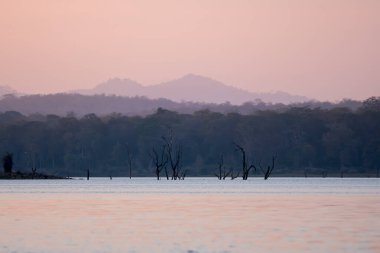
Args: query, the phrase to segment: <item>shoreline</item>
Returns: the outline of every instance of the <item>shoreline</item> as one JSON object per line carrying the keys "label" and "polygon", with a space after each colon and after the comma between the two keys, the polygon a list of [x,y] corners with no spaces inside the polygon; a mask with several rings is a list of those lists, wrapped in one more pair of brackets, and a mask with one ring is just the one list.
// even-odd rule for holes
{"label": "shoreline", "polygon": [[71,178],[45,174],[39,173],[27,173],[18,171],[8,174],[0,173],[0,180],[14,180],[33,179],[73,179]]}

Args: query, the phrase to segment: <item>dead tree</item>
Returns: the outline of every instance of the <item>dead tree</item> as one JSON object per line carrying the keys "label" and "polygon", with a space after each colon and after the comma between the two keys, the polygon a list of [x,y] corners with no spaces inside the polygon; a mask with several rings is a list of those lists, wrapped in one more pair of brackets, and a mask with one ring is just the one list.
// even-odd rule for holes
{"label": "dead tree", "polygon": [[242,176],[243,180],[247,180],[249,175],[249,173],[252,168],[256,171],[256,166],[255,168],[254,164],[248,165],[245,149],[239,145],[235,143],[233,144],[236,146],[236,150],[241,152],[242,156],[242,170],[243,174]]}
{"label": "dead tree", "polygon": [[263,168],[262,168],[260,163],[259,162],[259,166],[261,170],[264,174],[264,180],[267,180],[271,174],[275,166],[275,164],[276,156],[273,156],[272,158],[272,162],[271,166],[268,165],[265,171]]}
{"label": "dead tree", "polygon": [[181,172],[178,178],[180,180],[184,180],[186,176],[187,172],[187,170],[185,170],[182,174]]}
{"label": "dead tree", "polygon": [[12,173],[13,163],[13,154],[9,153],[6,153],[4,157],[3,158],[3,165],[4,173],[6,174],[10,174]]}
{"label": "dead tree", "polygon": [[164,167],[166,179],[169,180],[169,176],[167,168],[167,166]]}
{"label": "dead tree", "polygon": [[221,155],[218,165],[218,173],[219,171],[218,175],[216,172],[215,175],[220,181],[222,179],[222,175],[223,161],[223,155]]}
{"label": "dead tree", "polygon": [[227,176],[228,177],[231,174],[232,170],[226,171],[225,167],[222,165],[224,164],[223,155],[221,155],[218,165],[218,175],[216,172],[215,175],[219,180],[225,180]]}
{"label": "dead tree", "polygon": [[32,179],[34,179],[37,169],[36,167],[33,167],[31,168],[32,172]]}
{"label": "dead tree", "polygon": [[170,130],[169,137],[162,136],[162,140],[163,140],[169,165],[170,165],[170,169],[172,170],[172,180],[176,180],[179,179],[180,167],[180,165],[182,154],[181,146],[179,145],[175,146],[172,133]]}
{"label": "dead tree", "polygon": [[224,169],[223,178],[221,179],[225,180],[227,176],[228,177],[232,172],[232,168],[231,171],[230,169],[227,173]]}
{"label": "dead tree", "polygon": [[233,180],[237,178],[237,176],[238,178],[240,174],[239,170],[238,172],[235,176],[234,173],[232,169],[230,170],[231,172],[231,180]]}
{"label": "dead tree", "polygon": [[179,178],[181,168],[180,167],[180,163],[182,155],[182,151],[181,146],[178,146],[177,150],[175,154],[176,154],[174,159],[170,159],[170,162],[173,174],[174,179],[175,181],[178,177]]}
{"label": "dead tree", "polygon": [[158,181],[159,179],[160,181],[160,174],[163,169],[165,169],[167,179],[169,179],[167,172],[166,166],[168,161],[165,150],[165,146],[163,146],[161,152],[160,156],[154,147],[153,149],[152,147],[151,157],[153,161],[155,168],[155,173]]}
{"label": "dead tree", "polygon": [[129,149],[127,149],[127,155],[129,170],[129,177],[131,180],[132,176],[132,158],[133,160],[131,153]]}

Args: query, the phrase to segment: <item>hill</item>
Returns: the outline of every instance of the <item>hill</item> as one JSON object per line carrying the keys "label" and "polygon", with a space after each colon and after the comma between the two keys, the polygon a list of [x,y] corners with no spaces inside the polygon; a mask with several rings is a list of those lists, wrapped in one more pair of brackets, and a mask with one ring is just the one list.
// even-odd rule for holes
{"label": "hill", "polygon": [[216,80],[206,77],[192,74],[188,74],[178,79],[150,86],[144,86],[135,81],[128,79],[124,79],[114,78],[100,84],[92,89],[71,91],[75,93],[86,95],[94,95],[99,94],[125,96],[143,96],[154,99],[159,98],[165,98],[177,102],[188,101],[206,103],[223,103],[228,102],[237,105],[247,102],[259,100],[268,103],[281,103],[288,104],[292,103],[305,102],[311,100],[305,97],[293,95],[284,92],[266,93],[257,93],[244,90],[233,87]]}
{"label": "hill", "polygon": [[17,91],[8,86],[0,86],[0,98],[6,95],[13,94],[17,94]]}
{"label": "hill", "polygon": [[300,107],[330,109],[332,108],[343,107],[355,110],[363,104],[359,101],[344,100],[339,103],[317,102],[318,101],[291,104],[287,105],[279,103],[277,104],[267,104],[259,101],[253,102],[248,102],[238,106],[227,103],[219,104],[186,102],[176,102],[166,99],[151,99],[144,97],[128,97],[100,95],[93,95],[65,94],[38,95],[32,95],[20,96],[8,95],[0,99],[0,112],[15,111],[28,115],[37,113],[42,114],[54,114],[64,116],[71,112],[79,116],[83,116],[87,114],[94,113],[98,115],[105,115],[113,113],[118,113],[132,116],[136,115],[143,116],[154,113],[159,108],[163,108],[181,113],[191,113],[201,110],[208,110],[221,113],[238,113],[246,115],[259,111],[267,110],[282,111],[292,107]]}

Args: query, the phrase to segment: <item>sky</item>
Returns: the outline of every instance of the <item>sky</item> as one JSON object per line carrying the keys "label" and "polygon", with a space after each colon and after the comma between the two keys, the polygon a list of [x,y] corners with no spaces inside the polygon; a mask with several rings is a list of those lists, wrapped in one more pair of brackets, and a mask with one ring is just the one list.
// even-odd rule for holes
{"label": "sky", "polygon": [[345,98],[364,99],[370,96],[380,96],[380,0],[374,0],[150,0],[131,1],[127,0],[23,0],[0,0],[0,85],[6,85],[26,93],[51,93],[93,87],[101,82],[116,77],[133,79],[147,86],[178,78],[189,73],[207,76],[233,86],[252,91],[261,92],[283,91],[321,100],[337,101]]}

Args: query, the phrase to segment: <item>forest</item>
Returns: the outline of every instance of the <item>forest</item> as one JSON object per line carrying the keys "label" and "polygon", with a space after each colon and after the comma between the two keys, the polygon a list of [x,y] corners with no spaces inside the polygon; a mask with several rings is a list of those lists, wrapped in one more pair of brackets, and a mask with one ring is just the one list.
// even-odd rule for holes
{"label": "forest", "polygon": [[146,116],[154,113],[158,108],[162,108],[184,114],[191,114],[197,111],[204,110],[208,110],[225,114],[234,112],[239,114],[248,115],[257,111],[268,110],[282,112],[292,107],[301,107],[329,109],[344,107],[348,108],[352,110],[356,110],[361,106],[362,102],[348,99],[344,99],[338,103],[314,101],[293,104],[271,103],[265,103],[259,99],[247,102],[237,105],[227,102],[220,104],[193,102],[189,101],[175,102],[164,98],[156,99],[150,99],[146,97],[126,97],[110,95],[84,95],[60,93],[62,94],[34,95],[23,95],[25,96],[8,95],[0,96],[0,109],[2,112],[9,111],[16,111],[26,115],[36,114],[37,113],[46,115],[53,114],[60,116],[65,116],[69,113],[74,112],[77,117],[82,117],[88,114],[93,113],[100,117],[115,113],[119,113],[130,116]]}
{"label": "forest", "polygon": [[178,178],[186,176],[219,176],[222,169],[230,174],[243,176],[242,147],[246,166],[253,166],[249,173],[249,177],[264,177],[266,172],[262,168],[271,167],[275,158],[276,162],[271,176],[344,177],[378,177],[380,166],[380,97],[373,97],[364,101],[357,110],[343,107],[326,108],[289,107],[282,111],[268,110],[259,110],[249,114],[215,112],[205,109],[190,113],[181,113],[160,108],[154,113],[144,116],[129,116],[117,113],[100,116],[91,113],[80,117],[72,113],[65,116],[35,114],[25,115],[15,111],[0,112],[0,154],[12,154],[14,166],[14,170],[25,171],[35,170],[55,175],[84,177],[89,170],[92,176],[123,176],[130,177],[145,176],[156,177],[158,171],[162,170],[161,177],[165,177],[164,169],[171,171],[175,167]]}

